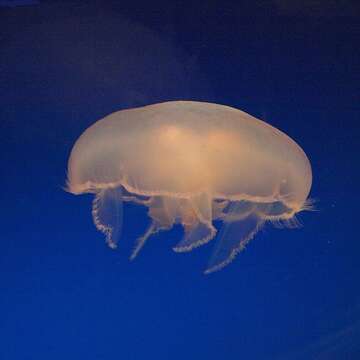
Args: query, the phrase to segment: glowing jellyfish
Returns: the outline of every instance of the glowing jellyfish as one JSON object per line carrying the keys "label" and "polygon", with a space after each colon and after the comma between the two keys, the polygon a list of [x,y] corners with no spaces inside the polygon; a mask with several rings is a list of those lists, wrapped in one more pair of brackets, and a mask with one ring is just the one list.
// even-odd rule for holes
{"label": "glowing jellyfish", "polygon": [[189,251],[212,240],[217,232],[213,224],[213,220],[221,220],[223,224],[206,272],[219,270],[234,259],[267,220],[288,225],[296,224],[295,213],[310,207],[307,198],[312,184],[312,175],[310,163],[302,149],[289,137],[275,128],[237,109],[212,103],[187,101],[172,101],[133,109],[118,111],[96,122],[81,135],[72,150],[68,166],[68,189],[72,194],[95,193],[92,212],[95,226],[105,234],[108,245],[115,249],[121,229],[122,201],[130,201],[147,206],[151,224],[143,236],[138,239],[131,258],[135,257],[149,237],[160,230],[170,229],[174,224],[181,223],[184,228],[184,237],[173,249],[178,252]]}

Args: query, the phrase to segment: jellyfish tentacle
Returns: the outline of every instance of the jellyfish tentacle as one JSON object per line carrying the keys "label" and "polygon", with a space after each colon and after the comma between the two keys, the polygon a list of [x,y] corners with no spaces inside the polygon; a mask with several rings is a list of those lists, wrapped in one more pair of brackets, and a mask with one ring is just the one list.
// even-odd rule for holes
{"label": "jellyfish tentacle", "polygon": [[134,248],[130,257],[130,260],[134,260],[142,248],[145,244],[146,240],[153,234],[158,231],[158,228],[155,222],[151,222],[150,226],[148,228],[143,236],[137,238],[135,247]]}
{"label": "jellyfish tentacle", "polygon": [[194,225],[190,226],[185,226],[185,233],[183,239],[172,249],[176,252],[187,252],[193,250],[193,249],[205,244],[215,237],[216,233],[216,230],[212,224],[206,223],[198,222]]}
{"label": "jellyfish tentacle", "polygon": [[92,203],[92,215],[93,221],[97,229],[105,235],[108,246],[114,249],[117,247],[117,243],[121,233],[123,212],[122,199],[121,194],[122,196],[121,187],[116,188],[111,188],[98,191]]}
{"label": "jellyfish tentacle", "polygon": [[253,213],[243,219],[230,222],[225,222],[220,232],[218,241],[209,262],[207,269],[205,270],[205,274],[207,274],[220,270],[234,260],[238,253],[240,253],[252,239],[264,223],[264,220]]}
{"label": "jellyfish tentacle", "polygon": [[209,194],[205,192],[200,193],[194,196],[190,199],[190,204],[195,213],[200,220],[200,221],[205,222],[211,222],[212,220],[212,200]]}
{"label": "jellyfish tentacle", "polygon": [[182,220],[185,230],[184,238],[172,249],[177,252],[187,252],[208,242],[215,237],[217,231],[212,224],[212,199],[206,192],[196,195],[189,200],[187,206],[187,211],[182,215]]}

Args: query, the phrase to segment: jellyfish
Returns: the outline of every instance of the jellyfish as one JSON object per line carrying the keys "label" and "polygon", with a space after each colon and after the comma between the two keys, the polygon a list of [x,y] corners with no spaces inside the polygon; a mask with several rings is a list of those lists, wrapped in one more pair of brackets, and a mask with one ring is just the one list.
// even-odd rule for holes
{"label": "jellyfish", "polygon": [[[134,259],[151,235],[172,228],[174,224],[181,224],[184,230],[182,239],[172,248],[177,252],[188,252],[216,238],[213,251],[205,273],[219,270],[231,262],[244,248],[266,222],[293,227],[297,225],[296,214],[311,207],[308,197],[312,182],[311,165],[306,155],[299,145],[284,133],[268,124],[238,109],[213,103],[192,101],[170,101],[136,108],[117,111],[94,123],[77,140],[71,152],[68,165],[67,190],[74,194],[93,193],[92,215],[95,226],[105,235],[107,244],[112,248],[116,248],[121,231],[122,221],[122,205],[124,201],[140,204],[147,206],[150,224],[144,234],[138,238],[130,258]],[[217,221],[221,224],[219,232],[213,222]]]}

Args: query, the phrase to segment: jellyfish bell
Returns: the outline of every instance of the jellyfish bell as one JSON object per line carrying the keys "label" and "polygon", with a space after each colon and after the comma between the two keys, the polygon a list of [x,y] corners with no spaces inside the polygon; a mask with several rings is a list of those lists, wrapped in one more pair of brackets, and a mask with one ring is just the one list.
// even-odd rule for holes
{"label": "jellyfish bell", "polygon": [[67,188],[72,194],[95,193],[92,212],[95,226],[105,234],[107,243],[115,248],[121,231],[122,201],[129,201],[145,205],[152,222],[143,236],[138,239],[131,258],[135,257],[150,236],[160,230],[170,229],[174,224],[182,224],[184,228],[184,237],[173,249],[179,252],[189,251],[215,238],[217,231],[213,224],[214,219],[224,222],[206,272],[218,270],[228,264],[246,245],[266,221],[281,222],[290,225],[295,224],[295,214],[310,207],[308,197],[312,181],[311,165],[303,150],[288,136],[272,126],[237,109],[218,104],[190,101],[172,101],[119,111],[109,115],[89,127],[75,143],[69,159]]}

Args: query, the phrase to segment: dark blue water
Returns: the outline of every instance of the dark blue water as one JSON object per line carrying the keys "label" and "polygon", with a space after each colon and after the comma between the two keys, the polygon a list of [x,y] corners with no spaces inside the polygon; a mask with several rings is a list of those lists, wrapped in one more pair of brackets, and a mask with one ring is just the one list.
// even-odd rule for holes
{"label": "dark blue water", "polygon": [[[0,360],[49,359],[237,359],[358,359],[360,355],[360,313],[358,209],[360,176],[359,165],[359,84],[360,80],[359,17],[355,2],[342,6],[326,1],[302,3],[276,0],[244,5],[237,1],[198,5],[139,3],[69,1],[65,3],[26,1],[10,8],[5,1],[0,8],[0,154],[1,162],[0,313]],[[99,118],[120,109],[175,99],[205,100],[237,107],[268,122],[294,138],[304,149],[311,161],[314,175],[311,197],[317,199],[317,211],[300,214],[302,228],[293,230],[265,227],[230,266],[209,276],[202,275],[213,244],[209,244],[188,254],[176,254],[170,249],[181,237],[180,226],[151,238],[135,262],[127,261],[134,241],[147,227],[146,209],[130,204],[125,205],[123,237],[116,252],[107,248],[100,233],[93,227],[90,211],[92,196],[74,196],[63,191],[68,157],[73,144],[82,131]]]}

